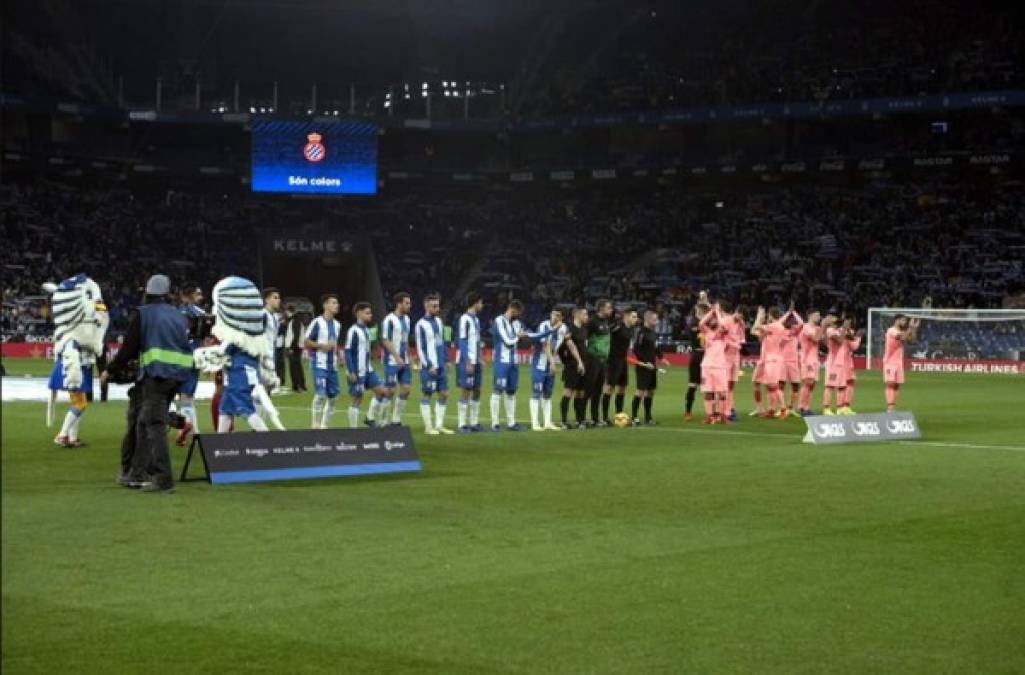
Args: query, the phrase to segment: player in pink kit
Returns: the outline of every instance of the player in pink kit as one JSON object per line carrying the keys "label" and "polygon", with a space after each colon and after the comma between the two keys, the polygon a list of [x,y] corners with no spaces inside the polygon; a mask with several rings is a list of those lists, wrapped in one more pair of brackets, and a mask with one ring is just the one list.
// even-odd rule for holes
{"label": "player in pink kit", "polygon": [[731,344],[727,346],[726,355],[729,368],[728,385],[727,415],[729,421],[736,421],[736,412],[734,402],[736,384],[739,378],[741,361],[740,346],[745,342],[746,328],[742,308],[738,307],[732,313],[723,315],[723,322],[726,326],[732,339]]}
{"label": "player in pink kit", "polygon": [[824,337],[828,351],[826,361],[826,380],[823,399],[823,415],[835,415],[836,413],[833,407],[833,399],[835,394],[836,405],[841,406],[844,400],[847,377],[844,358],[840,351],[846,343],[843,329],[837,326],[837,317],[833,315],[827,315],[823,323]]}
{"label": "player in pink kit", "polygon": [[[783,318],[783,324],[787,330],[781,341],[781,350],[783,355],[785,376],[785,382],[790,384],[790,401],[789,410],[798,410],[798,398],[801,380],[800,361],[798,350],[798,342],[804,323],[792,304],[789,310]],[[780,392],[785,398],[785,388]]]}
{"label": "player in pink kit", "polygon": [[762,354],[765,362],[762,380],[768,392],[768,412],[764,415],[768,418],[775,417],[778,408],[780,419],[785,419],[789,414],[780,384],[786,377],[786,368],[782,346],[784,336],[790,331],[785,326],[778,309],[770,308],[767,313],[759,312],[759,316],[752,329],[752,333],[762,337]]}
{"label": "player in pink kit", "polygon": [[901,313],[895,317],[894,323],[886,332],[883,366],[887,412],[893,412],[896,408],[897,397],[900,387],[904,382],[904,346],[917,341],[917,333],[919,326],[919,319],[910,319]]}
{"label": "player in pink kit", "polygon": [[706,416],[702,423],[709,424],[726,424],[728,411],[726,407],[729,391],[729,362],[727,358],[727,349],[739,347],[730,333],[730,329],[723,320],[720,306],[716,304],[699,322],[699,328],[704,336],[705,351],[701,366],[702,372],[702,391],[704,395]]}
{"label": "player in pink kit", "polygon": [[[755,408],[748,414],[752,416],[761,416],[765,411],[761,389],[765,366],[764,350],[760,349],[758,359],[752,373],[752,391]],[[764,318],[764,310],[759,307],[759,313],[756,317],[755,325],[758,325],[759,317]],[[763,338],[760,334],[755,336],[761,344]]]}
{"label": "player in pink kit", "polygon": [[853,354],[860,347],[864,332],[860,331],[855,332],[853,327],[854,323],[853,318],[847,317],[844,322],[844,331],[846,343],[845,354],[845,368],[847,376],[843,402],[837,414],[850,415],[856,414],[852,409],[856,379],[856,373],[854,365]]}
{"label": "player in pink kit", "polygon": [[799,336],[800,350],[800,364],[802,383],[798,411],[802,417],[810,415],[810,399],[817,383],[820,365],[818,350],[822,337],[822,328],[820,324],[821,314],[817,311],[811,311],[808,316],[808,320],[802,328]]}

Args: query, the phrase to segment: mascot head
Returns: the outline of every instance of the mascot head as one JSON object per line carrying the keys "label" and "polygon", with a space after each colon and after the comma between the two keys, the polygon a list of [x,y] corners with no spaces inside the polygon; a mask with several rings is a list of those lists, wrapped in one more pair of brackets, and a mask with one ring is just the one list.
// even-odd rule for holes
{"label": "mascot head", "polygon": [[109,323],[109,316],[98,284],[84,274],[80,273],[57,284],[49,283],[43,285],[43,289],[51,293],[51,310],[55,328],[54,340],[55,350],[59,352],[68,341],[73,340],[77,341],[81,347],[95,354],[101,354],[103,347],[103,342]]}
{"label": "mascot head", "polygon": [[267,343],[264,337],[265,317],[263,310],[263,301],[261,292],[252,281],[239,277],[231,276],[223,279],[216,284],[213,290],[213,308],[216,320],[211,333],[223,344],[234,345],[257,358],[267,356]]}

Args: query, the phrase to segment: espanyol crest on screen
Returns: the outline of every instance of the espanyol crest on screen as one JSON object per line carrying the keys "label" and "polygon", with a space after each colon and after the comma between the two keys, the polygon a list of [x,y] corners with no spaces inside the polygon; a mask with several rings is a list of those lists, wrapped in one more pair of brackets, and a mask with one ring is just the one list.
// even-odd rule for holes
{"label": "espanyol crest on screen", "polygon": [[303,149],[303,154],[307,161],[312,162],[319,162],[323,160],[326,155],[326,150],[321,141],[322,135],[315,132],[307,135],[308,142]]}
{"label": "espanyol crest on screen", "polygon": [[270,192],[312,194],[377,194],[377,128],[375,124],[361,120],[327,120],[313,121],[264,119],[253,121],[251,128],[251,187],[254,192]]}

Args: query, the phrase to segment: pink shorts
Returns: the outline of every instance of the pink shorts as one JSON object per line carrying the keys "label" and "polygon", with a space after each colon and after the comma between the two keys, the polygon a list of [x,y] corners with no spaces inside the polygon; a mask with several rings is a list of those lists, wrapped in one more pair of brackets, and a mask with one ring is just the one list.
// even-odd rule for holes
{"label": "pink shorts", "polygon": [[800,382],[801,378],[801,369],[798,361],[785,361],[785,379],[787,382],[794,383]]}
{"label": "pink shorts", "polygon": [[905,381],[904,367],[889,367],[884,365],[884,383],[889,384],[903,384]]}
{"label": "pink shorts", "polygon": [[786,364],[782,361],[770,361],[765,363],[761,383],[768,385],[775,385],[785,380],[786,372]]}
{"label": "pink shorts", "polygon": [[848,380],[848,376],[847,369],[842,366],[832,366],[827,368],[826,377],[826,387],[845,387]]}
{"label": "pink shorts", "polygon": [[801,364],[801,368],[802,378],[805,380],[813,380],[817,381],[819,374],[819,363],[815,362],[806,362]]}
{"label": "pink shorts", "polygon": [[724,393],[728,391],[728,368],[716,367],[706,367],[702,366],[702,393]]}

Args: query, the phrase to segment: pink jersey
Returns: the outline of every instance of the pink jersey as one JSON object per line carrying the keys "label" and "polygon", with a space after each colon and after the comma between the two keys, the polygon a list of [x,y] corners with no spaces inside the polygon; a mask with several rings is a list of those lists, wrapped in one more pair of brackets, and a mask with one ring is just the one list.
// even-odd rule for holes
{"label": "pink jersey", "polygon": [[899,372],[903,371],[904,363],[904,333],[896,326],[892,326],[886,331],[885,338],[885,347],[883,363],[884,370],[889,371]]}
{"label": "pink jersey", "polygon": [[698,325],[704,336],[705,350],[702,362],[703,367],[728,369],[730,362],[727,357],[727,351],[731,346],[736,344],[730,337],[725,321],[713,328],[709,324],[710,320],[716,315],[714,309],[704,316]]}
{"label": "pink jersey", "polygon": [[818,347],[820,335],[820,327],[812,324],[805,324],[802,329],[799,337],[801,353],[801,363],[810,364],[819,365]]}
{"label": "pink jersey", "polygon": [[730,335],[736,346],[730,350],[735,362],[739,364],[741,356],[740,353],[740,346],[745,342],[746,332],[746,326],[742,318],[734,318]]}
{"label": "pink jersey", "polygon": [[846,357],[846,366],[852,373],[854,370],[854,365],[853,354],[858,348],[859,350],[863,338],[859,335],[855,335],[855,336],[847,340],[848,349]]}
{"label": "pink jersey", "polygon": [[852,344],[850,339],[846,338],[846,332],[841,330],[840,332],[844,337],[843,341],[838,344],[837,352],[834,361],[834,366],[838,367],[847,368],[849,363],[852,364]]}
{"label": "pink jersey", "polygon": [[781,339],[781,350],[784,360],[788,363],[799,363],[798,346],[798,337],[801,330],[801,325],[796,325],[785,329],[785,333]]}
{"label": "pink jersey", "polygon": [[835,341],[835,337],[842,336],[842,330],[835,327],[826,328],[825,337],[826,337],[828,350],[826,362],[827,369],[833,366],[836,361],[842,343]]}
{"label": "pink jersey", "polygon": [[781,320],[763,325],[763,337],[761,349],[764,360],[768,362],[784,361],[783,346],[783,340],[789,331],[783,324]]}

